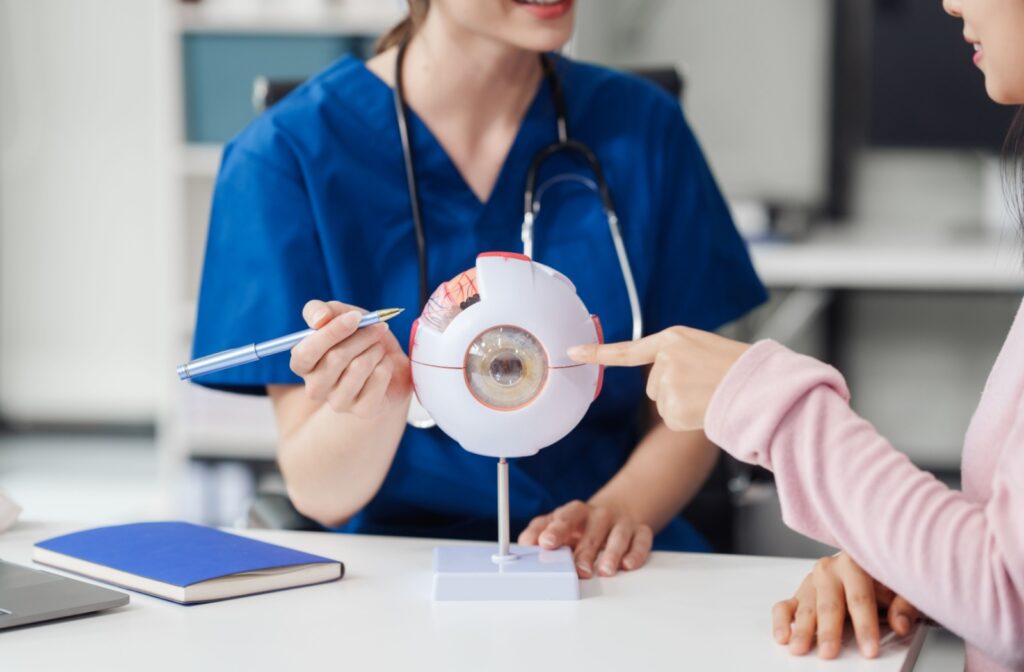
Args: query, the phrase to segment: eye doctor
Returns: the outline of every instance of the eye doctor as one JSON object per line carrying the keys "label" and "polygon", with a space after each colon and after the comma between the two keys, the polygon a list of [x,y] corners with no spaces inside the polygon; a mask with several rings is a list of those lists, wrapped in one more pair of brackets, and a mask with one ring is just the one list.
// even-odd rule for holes
{"label": "eye doctor", "polygon": [[[816,636],[819,655],[827,659],[838,655],[848,611],[862,652],[872,658],[879,653],[879,605],[895,631],[906,634],[920,610],[966,640],[968,670],[1024,670],[1024,320],[1020,311],[990,377],[966,437],[962,469],[963,491],[954,491],[919,469],[850,409],[847,385],[837,370],[767,340],[750,346],[697,330],[676,326],[638,342],[572,349],[570,353],[577,361],[629,366],[653,365],[646,388],[669,428],[680,431],[703,429],[713,441],[739,459],[773,470],[786,524],[797,531],[845,550],[838,556],[821,560],[793,598],[776,604],[772,619],[775,638],[797,655],[809,652]],[[983,71],[989,96],[1001,104],[1024,104],[1024,0],[945,0],[946,12],[963,20],[965,37],[973,51],[964,50]],[[1012,147],[1024,150],[1024,113],[1020,114]],[[1016,195],[1024,194],[1024,167],[1010,173]]]}
{"label": "eye doctor", "polygon": [[[194,347],[197,356],[311,326],[319,328],[285,357],[225,371],[198,380],[213,387],[271,396],[280,429],[279,461],[290,497],[300,511],[331,528],[350,532],[491,539],[496,535],[492,462],[463,451],[439,430],[407,426],[411,396],[407,334],[425,293],[470,267],[480,251],[519,251],[526,175],[534,157],[563,133],[592,149],[613,196],[644,322],[651,331],[682,323],[712,329],[743,315],[765,296],[705,160],[674,99],[642,80],[552,54],[568,40],[573,28],[573,1],[414,0],[409,18],[384,38],[377,55],[365,63],[346,56],[273,107],[228,144],[215,190]],[[718,454],[701,432],[674,433],[648,412],[641,371],[611,372],[588,416],[570,436],[538,456],[511,463],[512,526],[522,543],[573,547],[581,577],[639,568],[653,545],[701,551],[709,545],[678,513],[705,480]],[[537,185],[547,185],[535,229],[533,257],[570,277],[590,310],[601,317],[607,339],[629,339],[634,320],[601,200],[582,183],[595,179],[593,168],[570,152],[546,160]],[[356,305],[366,309],[395,306],[410,309],[389,324],[356,331]],[[558,116],[557,96],[564,98],[564,119]]]}

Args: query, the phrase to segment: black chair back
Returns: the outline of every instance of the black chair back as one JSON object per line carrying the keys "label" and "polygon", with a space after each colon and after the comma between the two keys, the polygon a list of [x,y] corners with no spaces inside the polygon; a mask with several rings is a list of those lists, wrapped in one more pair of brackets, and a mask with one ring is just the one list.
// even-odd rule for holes
{"label": "black chair back", "polygon": [[[272,79],[264,77],[259,77],[254,81],[253,92],[253,107],[258,112],[262,112],[275,104],[285,97],[302,84],[304,80],[284,79]],[[659,86],[676,98],[681,100],[684,92],[684,80],[676,68],[670,66],[633,69],[627,70],[632,74],[647,80]]]}

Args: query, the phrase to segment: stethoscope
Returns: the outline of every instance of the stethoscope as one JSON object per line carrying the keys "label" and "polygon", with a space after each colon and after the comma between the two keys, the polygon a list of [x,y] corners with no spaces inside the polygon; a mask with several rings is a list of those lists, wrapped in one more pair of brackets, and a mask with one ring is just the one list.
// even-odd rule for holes
{"label": "stethoscope", "polygon": [[[626,288],[632,315],[632,340],[641,338],[643,331],[643,320],[636,286],[609,189],[600,164],[594,152],[585,144],[569,137],[565,102],[560,80],[549,55],[541,54],[540,59],[544,75],[550,88],[556,111],[558,140],[543,148],[534,156],[528,169],[524,195],[524,209],[521,233],[524,256],[534,258],[534,225],[541,208],[541,202],[544,192],[556,183],[567,181],[579,182],[597,193],[600,197]],[[408,127],[407,108],[404,99],[402,69],[408,39],[399,44],[396,61],[393,97],[401,142],[418,254],[420,307],[425,306],[430,296],[428,272],[427,244],[423,223]],[[537,177],[542,164],[552,156],[562,152],[570,152],[584,159],[593,174],[593,180],[577,175],[562,175],[551,179],[536,190]]]}

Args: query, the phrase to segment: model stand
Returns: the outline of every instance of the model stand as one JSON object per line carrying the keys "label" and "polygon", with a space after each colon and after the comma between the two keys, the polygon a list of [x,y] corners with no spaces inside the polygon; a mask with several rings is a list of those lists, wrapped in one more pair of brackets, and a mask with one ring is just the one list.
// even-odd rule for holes
{"label": "model stand", "polygon": [[601,389],[601,367],[576,364],[564,354],[571,345],[602,342],[600,325],[579,299],[571,282],[556,271],[516,253],[486,253],[479,256],[475,267],[441,286],[431,297],[420,318],[413,325],[409,347],[415,393],[438,426],[469,452],[498,458],[498,547],[474,545],[445,546],[434,549],[434,600],[578,600],[578,581],[571,549],[547,550],[510,544],[508,459],[533,455],[562,438],[578,424]]}

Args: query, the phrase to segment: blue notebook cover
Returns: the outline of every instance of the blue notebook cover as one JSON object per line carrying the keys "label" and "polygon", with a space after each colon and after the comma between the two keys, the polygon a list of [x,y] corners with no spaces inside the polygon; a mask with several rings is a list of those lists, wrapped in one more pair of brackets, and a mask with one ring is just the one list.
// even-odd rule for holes
{"label": "blue notebook cover", "polygon": [[241,573],[315,563],[338,563],[338,561],[235,535],[212,528],[181,522],[147,522],[91,529],[61,536],[37,543],[38,547],[82,560],[180,587]]}

